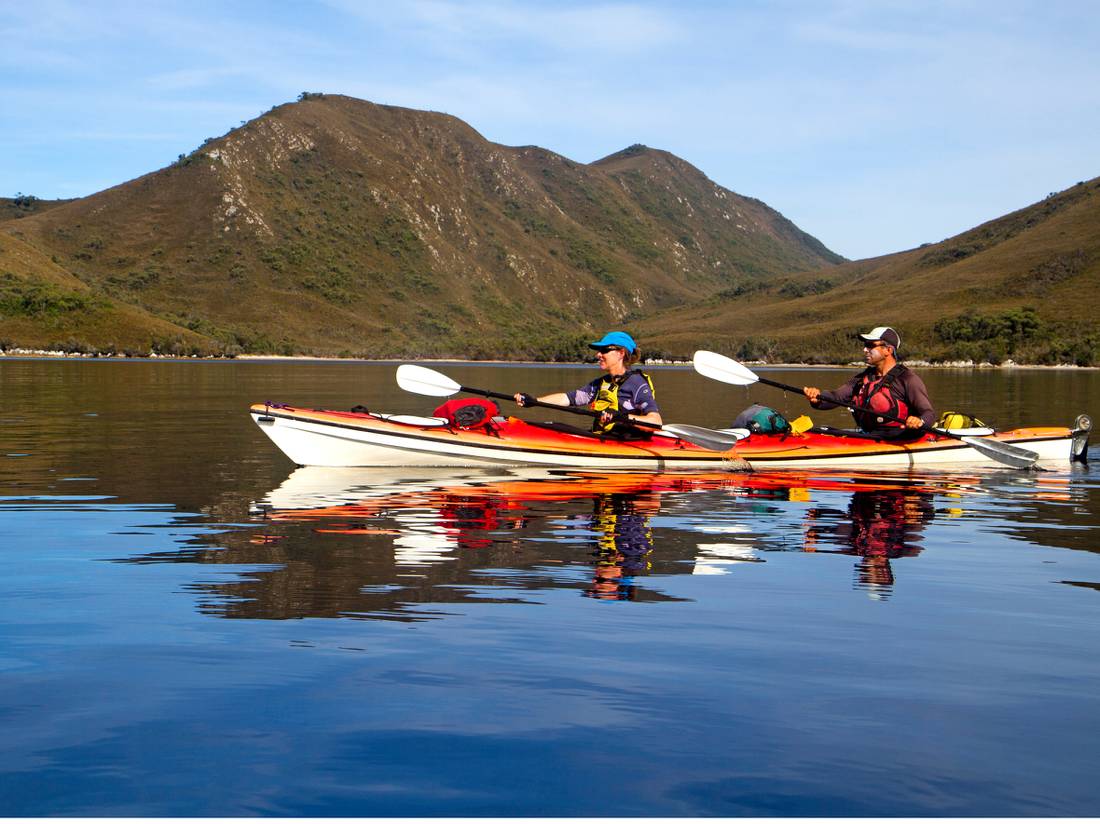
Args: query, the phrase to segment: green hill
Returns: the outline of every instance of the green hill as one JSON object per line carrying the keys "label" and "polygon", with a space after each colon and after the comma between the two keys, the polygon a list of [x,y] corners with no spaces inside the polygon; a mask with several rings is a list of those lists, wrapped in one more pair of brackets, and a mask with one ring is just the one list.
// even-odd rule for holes
{"label": "green hill", "polygon": [[891,255],[803,272],[766,285],[750,282],[694,304],[654,313],[636,326],[640,336],[658,347],[683,354],[702,347],[727,352],[744,359],[795,362],[846,362],[856,357],[852,334],[878,324],[895,325],[903,335],[906,357],[940,361],[965,360],[1001,362],[1100,364],[1100,323],[1091,296],[1100,285],[1100,182],[1100,177],[1077,185],[1037,203],[939,243]]}
{"label": "green hill", "polygon": [[5,349],[17,347],[73,352],[100,351],[111,353],[146,354],[153,348],[166,352],[182,353],[205,348],[205,342],[201,337],[130,305],[114,301],[78,279],[37,250],[13,236],[0,232],[0,344]]}
{"label": "green hill", "polygon": [[[732,288],[842,260],[769,207],[718,186],[688,164],[665,153],[637,146],[593,164],[579,164],[541,148],[494,145],[457,118],[326,95],[304,95],[300,102],[282,106],[204,145],[169,167],[97,194],[0,223],[0,231],[20,241],[85,287],[96,299],[156,320],[177,334],[176,349],[336,355],[576,358],[591,334]],[[80,325],[79,337],[90,348],[121,338],[110,317]],[[12,314],[2,313],[0,334],[17,344],[42,339]],[[16,278],[34,281],[37,272],[0,258]]]}

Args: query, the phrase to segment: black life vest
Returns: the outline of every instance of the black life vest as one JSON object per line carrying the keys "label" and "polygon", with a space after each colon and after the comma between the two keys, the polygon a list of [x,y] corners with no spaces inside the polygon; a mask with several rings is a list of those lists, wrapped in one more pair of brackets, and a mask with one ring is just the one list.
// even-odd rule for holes
{"label": "black life vest", "polygon": [[896,383],[907,368],[899,363],[884,375],[880,375],[874,367],[869,368],[862,374],[861,381],[852,398],[853,404],[875,410],[869,413],[853,411],[853,416],[858,426],[865,431],[887,428],[902,428],[903,423],[885,418],[873,413],[883,413],[903,420],[909,416],[909,407]]}

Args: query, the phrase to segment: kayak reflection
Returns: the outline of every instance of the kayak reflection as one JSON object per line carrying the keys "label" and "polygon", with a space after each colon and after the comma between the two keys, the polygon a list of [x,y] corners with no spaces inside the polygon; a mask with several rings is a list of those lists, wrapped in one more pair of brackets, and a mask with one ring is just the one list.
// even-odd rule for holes
{"label": "kayak reflection", "polygon": [[551,591],[570,590],[585,599],[610,602],[691,601],[714,589],[685,581],[684,575],[728,575],[730,589],[755,586],[768,558],[778,552],[814,552],[857,556],[856,589],[887,596],[895,582],[891,562],[919,554],[922,527],[934,516],[936,498],[950,496],[947,511],[960,512],[957,497],[980,491],[966,478],[782,472],[648,473],[532,469],[299,469],[250,507],[253,527],[193,539],[188,550],[133,556],[125,562],[222,564],[230,575],[205,576],[184,588],[198,597],[200,611],[224,617],[274,619],[325,617],[418,621],[450,616],[453,604],[540,604]]}
{"label": "kayak reflection", "polygon": [[[655,475],[632,473],[592,473],[525,468],[455,472],[389,481],[373,470],[341,470],[346,480],[367,480],[344,489],[333,487],[331,470],[309,467],[300,469],[254,508],[275,524],[332,521],[314,532],[333,534],[383,534],[373,523],[389,520],[399,528],[392,531],[394,560],[397,566],[420,567],[469,558],[469,554],[508,544],[522,548],[526,543],[543,541],[548,522],[562,545],[585,544],[591,561],[591,578],[580,594],[600,599],[634,600],[639,594],[636,578],[652,570],[653,535],[649,519],[660,511],[660,492],[703,486],[701,481]],[[719,473],[708,481],[713,489],[731,482],[731,473]],[[542,558],[543,563],[568,564],[567,558]],[[647,597],[669,599],[653,591]],[[577,511],[588,503],[590,513]]]}
{"label": "kayak reflection", "polygon": [[[546,539],[538,533],[555,514],[569,527],[555,532],[565,545],[587,540],[593,575],[581,594],[604,600],[636,600],[640,593],[659,598],[655,591],[640,589],[640,578],[654,571],[654,518],[662,528],[661,561],[674,572],[682,572],[684,533],[721,533],[723,542],[695,542],[691,570],[692,574],[728,574],[738,564],[764,562],[762,554],[773,551],[829,552],[859,556],[856,586],[886,596],[895,582],[890,560],[919,554],[919,531],[934,515],[934,493],[965,489],[967,479],[954,478],[918,481],[908,476],[865,476],[794,473],[620,473],[532,468],[431,472],[423,470],[415,477],[389,477],[374,470],[301,468],[255,507],[274,523],[316,522],[315,533],[393,535],[394,564],[408,568],[465,560],[470,553],[506,544],[517,546]],[[718,492],[725,504],[717,508],[699,501],[702,510],[689,519],[671,517],[669,503],[682,508],[685,494]],[[822,503],[802,510],[815,493],[851,493],[845,510]],[[789,539],[793,520],[802,540],[793,546]],[[578,514],[574,507],[590,501],[591,515]]]}

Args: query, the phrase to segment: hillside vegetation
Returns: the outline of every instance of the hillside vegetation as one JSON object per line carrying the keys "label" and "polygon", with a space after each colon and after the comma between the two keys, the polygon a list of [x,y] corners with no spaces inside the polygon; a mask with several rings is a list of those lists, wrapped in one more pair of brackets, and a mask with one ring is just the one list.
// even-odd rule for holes
{"label": "hillside vegetation", "polygon": [[638,324],[639,334],[663,349],[684,352],[700,347],[727,352],[741,359],[835,364],[859,358],[852,334],[880,324],[896,326],[903,335],[905,357],[941,361],[953,361],[1100,364],[1100,323],[1093,300],[1100,283],[1100,180],[1085,181],[1036,203],[942,242],[883,257],[852,262],[801,273],[781,283],[748,283],[691,305],[658,312]]}
{"label": "hillside vegetation", "polygon": [[147,175],[77,201],[43,201],[27,194],[0,201],[0,345],[81,351],[471,358],[574,360],[586,355],[585,342],[609,328],[630,328],[650,355],[687,358],[695,348],[709,348],[749,360],[844,363],[859,356],[852,334],[882,323],[900,328],[909,359],[1100,364],[1100,327],[1089,296],[1100,284],[1100,179],[1088,181],[937,244],[869,260],[846,262],[766,204],[723,188],[688,163],[666,152],[637,145],[586,165],[541,148],[498,146],[453,116],[379,105],[342,96],[304,94]]}
{"label": "hillside vegetation", "polygon": [[[91,349],[148,335],[148,345],[207,353],[239,352],[404,357],[578,358],[592,334],[735,288],[740,282],[768,280],[843,260],[766,205],[717,186],[694,167],[664,152],[636,146],[592,164],[580,164],[538,147],[505,147],[490,142],[457,118],[326,95],[304,95],[299,102],[282,106],[198,148],[171,166],[97,194],[1,222],[0,274],[26,286],[68,276],[68,290],[94,302],[41,323],[0,306],[0,335],[16,345],[44,345],[69,338]],[[8,251],[14,240],[26,251],[21,258]],[[134,321],[121,327],[123,308]]]}
{"label": "hillside vegetation", "polygon": [[0,348],[30,347],[55,351],[144,355],[154,351],[170,354],[187,354],[206,350],[206,342],[199,336],[129,304],[116,302],[84,283],[37,250],[15,238],[0,231]]}

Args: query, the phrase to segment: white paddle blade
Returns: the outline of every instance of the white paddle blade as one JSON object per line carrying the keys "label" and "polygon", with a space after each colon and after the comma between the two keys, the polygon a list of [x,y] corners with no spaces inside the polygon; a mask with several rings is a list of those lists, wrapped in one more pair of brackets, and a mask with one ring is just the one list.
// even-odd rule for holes
{"label": "white paddle blade", "polygon": [[720,354],[703,350],[694,352],[693,364],[696,371],[703,376],[723,382],[736,385],[748,385],[758,381],[757,375],[740,363]]}
{"label": "white paddle blade", "polygon": [[990,439],[964,436],[959,439],[993,460],[1015,468],[1027,469],[1035,465],[1039,457],[1037,453],[1014,444],[1005,443]]}
{"label": "white paddle blade", "polygon": [[413,393],[432,396],[449,396],[461,390],[461,385],[440,373],[424,367],[408,364],[403,364],[397,368],[396,379],[400,388]]}
{"label": "white paddle blade", "polygon": [[665,424],[661,430],[711,450],[725,452],[732,448],[738,442],[736,436],[720,432],[716,430],[685,424]]}

